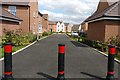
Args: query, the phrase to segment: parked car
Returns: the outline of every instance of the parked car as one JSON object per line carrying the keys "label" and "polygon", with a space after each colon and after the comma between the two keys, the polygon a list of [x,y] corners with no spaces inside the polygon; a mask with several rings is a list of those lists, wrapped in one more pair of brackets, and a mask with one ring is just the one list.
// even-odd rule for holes
{"label": "parked car", "polygon": [[78,32],[75,31],[71,33],[71,36],[78,37]]}

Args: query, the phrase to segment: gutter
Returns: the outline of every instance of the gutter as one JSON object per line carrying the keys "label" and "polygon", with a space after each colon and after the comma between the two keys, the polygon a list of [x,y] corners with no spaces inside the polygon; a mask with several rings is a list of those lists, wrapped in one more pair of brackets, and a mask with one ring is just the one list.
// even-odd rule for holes
{"label": "gutter", "polygon": [[14,22],[18,22],[18,23],[23,20],[19,20],[7,18],[0,17],[0,20],[10,21]]}
{"label": "gutter", "polygon": [[103,17],[96,19],[95,19],[87,22],[90,23],[102,20],[115,20],[119,21],[120,19],[120,18],[115,17],[111,18],[113,17]]}

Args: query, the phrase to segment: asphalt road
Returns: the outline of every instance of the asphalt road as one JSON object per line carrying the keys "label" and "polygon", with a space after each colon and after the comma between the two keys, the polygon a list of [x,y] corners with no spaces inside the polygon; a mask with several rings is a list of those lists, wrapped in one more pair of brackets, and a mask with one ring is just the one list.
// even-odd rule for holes
{"label": "asphalt road", "polygon": [[[89,79],[93,80],[94,77],[95,79],[96,80],[104,80],[101,78],[105,78],[106,77],[107,67],[107,57],[106,57],[102,55],[90,48],[81,44],[79,44],[75,42],[70,40],[66,35],[60,34],[55,34],[51,36],[38,42],[26,49],[18,53],[13,56],[13,77],[16,78],[40,78],[53,79],[57,77],[57,60],[58,56],[57,48],[59,43],[64,43],[65,45],[65,76],[66,78],[77,79]],[[118,77],[118,65],[119,64],[115,63],[115,77]]]}

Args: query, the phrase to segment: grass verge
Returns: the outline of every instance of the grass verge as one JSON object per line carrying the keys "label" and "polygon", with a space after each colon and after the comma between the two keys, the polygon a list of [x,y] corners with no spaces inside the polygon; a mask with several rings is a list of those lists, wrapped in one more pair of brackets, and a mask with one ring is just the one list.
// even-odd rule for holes
{"label": "grass verge", "polygon": [[[20,49],[26,46],[16,46],[18,47],[14,46],[12,48],[12,52],[15,52]],[[0,57],[1,59],[4,55],[4,49],[2,48],[0,48]]]}
{"label": "grass verge", "polygon": [[[12,47],[12,52],[15,52],[25,47],[25,46],[14,46]],[[2,58],[4,56],[4,49],[3,48],[0,48],[0,58]],[[47,36],[41,36],[41,39],[47,37]],[[28,44],[29,45],[29,44]],[[27,46],[27,45],[26,46]]]}

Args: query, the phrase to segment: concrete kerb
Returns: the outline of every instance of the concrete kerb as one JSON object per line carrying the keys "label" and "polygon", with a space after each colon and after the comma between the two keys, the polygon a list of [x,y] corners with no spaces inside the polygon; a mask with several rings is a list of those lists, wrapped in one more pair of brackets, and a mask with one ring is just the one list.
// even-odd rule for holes
{"label": "concrete kerb", "polygon": [[[105,54],[105,53],[98,50],[87,45],[76,41],[78,43],[86,46],[90,48],[103,55],[106,57],[108,57],[108,54]],[[115,61],[120,64],[120,60],[119,60],[115,58]],[[67,34],[66,36],[69,38],[69,36]]]}
{"label": "concrete kerb", "polygon": [[[38,41],[34,41],[34,42],[21,49],[17,50],[17,51],[12,53],[12,55],[18,54],[17,53],[22,51],[36,43]],[[45,36],[47,37],[44,37],[38,40],[39,41],[48,37],[50,36]],[[1,58],[0,61],[4,60],[4,58]],[[54,34],[50,35],[51,36]]]}
{"label": "concrete kerb", "polygon": [[[106,57],[108,57],[108,54],[105,54],[105,53],[98,50],[87,45],[79,42],[77,42],[83,45],[88,46],[90,48],[103,55]],[[118,63],[120,63],[120,60],[119,60],[115,58],[115,61]]]}
{"label": "concrete kerb", "polygon": [[[108,54],[105,54],[105,53],[98,50],[89,46],[85,44],[81,43],[81,44],[89,47],[90,48],[103,55],[106,57],[108,57]],[[120,60],[119,60],[115,58],[115,61],[118,63],[120,63]],[[79,43],[79,42],[78,41],[78,43]]]}
{"label": "concrete kerb", "polygon": [[[108,57],[108,54],[105,54],[105,53],[98,50],[89,46],[82,43],[80,44],[82,44],[89,47],[90,48],[103,55],[107,57]],[[120,60],[119,60],[115,58],[115,61],[118,63],[120,63]],[[78,43],[79,43],[79,42],[78,41]]]}

